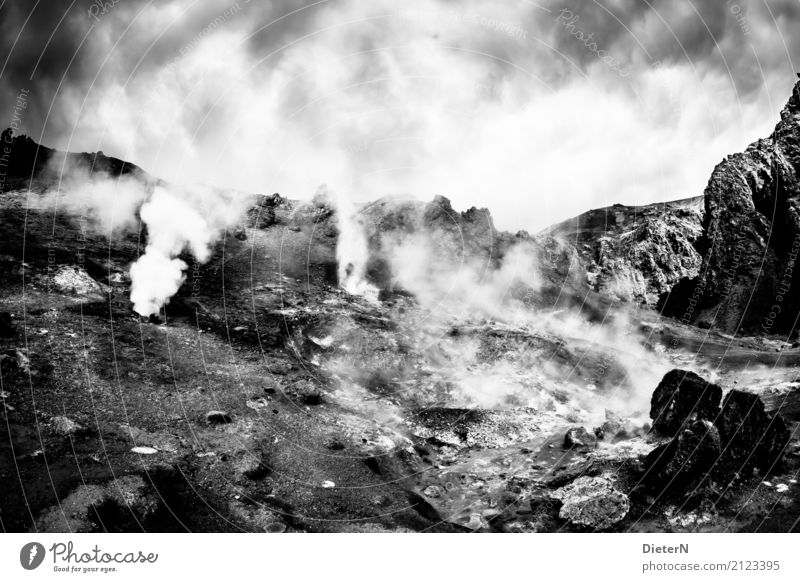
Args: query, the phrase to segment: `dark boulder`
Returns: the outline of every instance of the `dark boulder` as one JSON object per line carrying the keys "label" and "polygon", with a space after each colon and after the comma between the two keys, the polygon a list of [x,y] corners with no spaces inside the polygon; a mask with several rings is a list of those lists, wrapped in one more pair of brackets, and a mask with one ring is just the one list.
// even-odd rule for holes
{"label": "dark boulder", "polygon": [[780,414],[767,412],[764,403],[757,395],[737,390],[730,391],[719,409],[720,388],[703,380],[694,373],[674,370],[665,376],[654,393],[651,415],[661,434],[670,434],[677,427],[672,439],[653,450],[645,459],[645,473],[642,481],[654,494],[663,495],[702,496],[707,489],[726,484],[748,470],[757,469],[766,474],[781,463],[791,433]]}
{"label": "dark boulder", "polygon": [[661,445],[649,453],[645,461],[645,474],[643,480],[659,495],[681,492],[689,496],[704,482],[718,459],[721,451],[721,441],[719,432],[713,424],[706,420],[695,420],[680,430],[678,434],[667,443]]}
{"label": "dark boulder", "polygon": [[690,371],[675,369],[666,374],[652,395],[650,416],[653,421],[653,431],[668,436],[675,436],[687,421],[700,420],[714,421],[719,411],[722,390],[719,386],[709,383],[696,374]]}
{"label": "dark boulder", "polygon": [[15,333],[12,320],[11,314],[7,312],[0,312],[0,337],[6,337],[4,338],[14,337]]}
{"label": "dark boulder", "polygon": [[228,424],[232,422],[231,418],[226,412],[218,410],[212,410],[205,415],[205,419],[208,424],[216,425],[219,424]]}
{"label": "dark boulder", "polygon": [[779,463],[790,437],[790,433],[782,417],[777,413],[771,414],[766,411],[763,401],[756,395],[738,390],[731,390],[725,397],[716,425],[720,434],[722,445],[722,458],[720,459],[718,471],[727,477],[751,468],[757,468],[763,472],[768,472],[775,464]]}

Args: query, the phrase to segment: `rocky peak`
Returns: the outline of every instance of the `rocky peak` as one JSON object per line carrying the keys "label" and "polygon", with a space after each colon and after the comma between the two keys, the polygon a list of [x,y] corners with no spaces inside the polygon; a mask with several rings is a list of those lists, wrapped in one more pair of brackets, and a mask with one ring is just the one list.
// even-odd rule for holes
{"label": "rocky peak", "polygon": [[699,278],[682,280],[664,300],[665,312],[688,322],[694,322],[731,332],[779,334],[790,331],[800,310],[800,273],[794,267],[800,244],[800,83],[798,81],[772,135],[753,143],[743,152],[729,156],[715,167],[705,190],[705,214],[702,239],[698,243],[703,261]]}
{"label": "rocky peak", "polygon": [[[791,117],[800,114],[800,79],[794,86],[792,95],[784,108],[781,112],[781,116],[782,120],[786,120]],[[800,73],[798,73],[798,78],[800,78]]]}

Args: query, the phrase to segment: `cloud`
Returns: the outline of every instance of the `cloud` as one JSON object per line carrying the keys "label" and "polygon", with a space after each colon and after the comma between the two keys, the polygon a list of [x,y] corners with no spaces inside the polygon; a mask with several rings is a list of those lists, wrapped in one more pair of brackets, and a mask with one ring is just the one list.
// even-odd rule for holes
{"label": "cloud", "polygon": [[[700,194],[716,162],[769,131],[793,83],[800,42],[792,33],[800,21],[796,2],[596,2],[486,3],[425,0],[406,6],[384,0],[367,3],[348,0],[270,2],[173,0],[156,4],[137,0],[121,0],[96,21],[88,17],[89,2],[52,2],[32,9],[7,3],[2,7],[3,100],[25,88],[31,89],[31,106],[23,119],[26,130],[50,145],[69,150],[98,150],[131,161],[174,183],[203,182],[231,188],[309,199],[323,182],[355,202],[395,194],[427,199],[436,194],[446,195],[458,206],[490,206],[499,228],[536,230],[587,209],[615,203],[645,203]],[[570,30],[556,20],[563,8],[579,17]]]}

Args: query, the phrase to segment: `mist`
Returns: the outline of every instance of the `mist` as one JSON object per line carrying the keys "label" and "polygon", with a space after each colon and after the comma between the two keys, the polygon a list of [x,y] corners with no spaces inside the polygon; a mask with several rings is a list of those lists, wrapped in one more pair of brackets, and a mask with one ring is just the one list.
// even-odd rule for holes
{"label": "mist", "polygon": [[[276,192],[293,199],[310,199],[322,183],[357,203],[393,194],[424,200],[441,193],[463,207],[483,205],[489,197],[497,225],[502,229],[535,231],[586,210],[616,203],[646,203],[699,195],[715,163],[767,132],[793,79],[798,46],[791,32],[797,17],[788,2],[748,6],[743,15],[733,14],[724,3],[686,9],[668,4],[650,7],[612,1],[603,11],[596,5],[451,3],[440,0],[423,0],[403,9],[390,2],[257,3],[212,1],[199,6],[176,0],[142,10],[141,1],[121,2],[98,18],[71,11],[46,52],[76,50],[75,63],[62,83],[66,59],[46,61],[33,79],[30,112],[22,123],[60,149],[110,152],[174,183],[204,183],[251,192]],[[24,87],[26,78],[11,47],[6,81]],[[32,22],[42,27],[43,43],[58,20],[34,10]],[[9,39],[27,14],[14,8],[7,21]],[[94,26],[83,47],[72,46],[90,24]],[[592,35],[596,46],[578,40],[576,31]],[[620,64],[615,68],[595,54],[600,50]],[[15,50],[23,55],[36,49],[23,44]],[[787,34],[775,34],[776,18]],[[569,26],[561,13],[570,12]]]}

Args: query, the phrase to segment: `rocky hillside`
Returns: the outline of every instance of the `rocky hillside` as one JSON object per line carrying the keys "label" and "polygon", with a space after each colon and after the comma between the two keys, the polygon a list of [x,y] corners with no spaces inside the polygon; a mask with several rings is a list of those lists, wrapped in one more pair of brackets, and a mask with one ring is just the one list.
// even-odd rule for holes
{"label": "rocky hillside", "polygon": [[743,152],[729,156],[714,169],[705,191],[705,214],[701,241],[702,263],[699,276],[682,281],[664,301],[667,313],[685,321],[690,321],[732,332],[749,333],[788,334],[797,327],[797,318],[800,311],[799,276],[795,264],[800,246],[800,87],[798,82],[789,101],[781,112],[781,119],[771,136],[754,142]]}
{"label": "rocky hillside", "polygon": [[[177,293],[158,314],[144,319],[132,311],[130,269],[151,235],[137,222],[118,232],[91,228],[65,204],[43,204],[53,185],[52,164],[38,165],[37,145],[18,137],[16,186],[0,196],[0,408],[6,427],[0,434],[0,531],[524,531],[647,531],[792,530],[800,511],[795,477],[800,461],[797,368],[800,352],[785,345],[783,351],[662,320],[653,310],[635,311],[592,290],[580,244],[591,244],[592,229],[610,233],[604,266],[618,253],[634,267],[649,264],[624,245],[626,232],[647,253],[658,255],[661,273],[672,272],[664,250],[676,240],[680,217],[691,222],[691,203],[678,203],[666,216],[640,208],[606,228],[599,219],[582,221],[580,238],[499,233],[485,210],[456,211],[444,197],[426,203],[383,200],[357,209],[369,249],[370,278],[383,291],[374,299],[346,293],[338,285],[338,245],[343,229],[329,200],[292,201],[278,195],[253,196],[239,223],[221,233],[203,265],[182,253],[189,270]],[[92,171],[80,191],[100,174],[130,173],[148,188],[157,182],[132,166],[100,155],[78,154],[72,160]],[[733,395],[697,408],[707,383]],[[769,434],[761,463],[747,463],[760,434]],[[686,463],[706,434],[712,437],[697,464]],[[675,391],[673,383],[692,372],[694,390]],[[777,504],[786,505],[779,521],[764,519]],[[731,426],[746,426],[745,440],[733,441]],[[732,451],[717,470],[711,468],[724,446]],[[691,490],[664,488],[667,482],[691,483]]]}
{"label": "rocky hillside", "polygon": [[698,274],[701,258],[695,246],[702,232],[702,197],[696,197],[671,202],[639,206],[626,206],[619,204],[589,211],[547,229],[540,237],[554,237],[574,247],[580,260],[580,268],[585,269],[587,284],[595,291],[622,301],[654,305],[662,294],[666,293],[681,279],[694,277]]}

